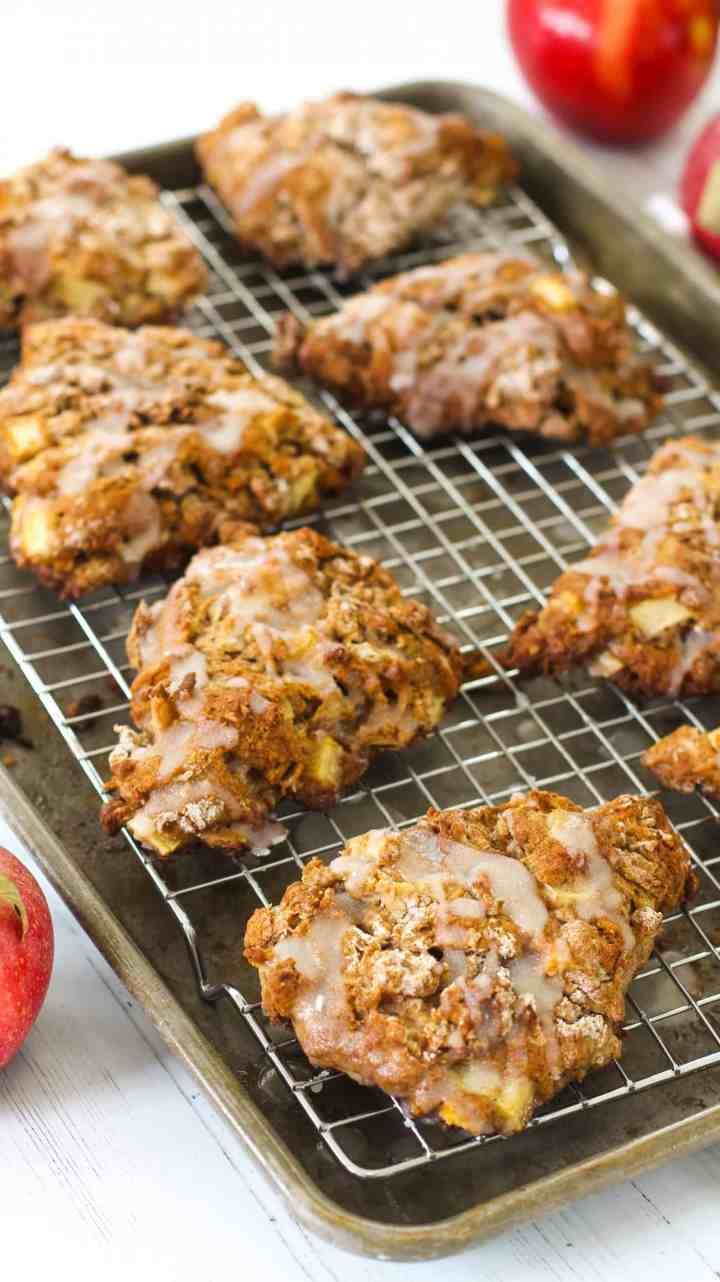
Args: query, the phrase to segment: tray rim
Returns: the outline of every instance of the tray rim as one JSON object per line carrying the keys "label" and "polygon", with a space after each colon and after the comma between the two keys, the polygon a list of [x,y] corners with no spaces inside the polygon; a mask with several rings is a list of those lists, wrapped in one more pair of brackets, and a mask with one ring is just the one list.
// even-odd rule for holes
{"label": "tray rim", "polygon": [[578,1196],[596,1192],[619,1178],[628,1178],[671,1157],[686,1155],[710,1143],[720,1132],[720,1104],[608,1152],[580,1162],[434,1224],[393,1226],[346,1211],[320,1191],[270,1126],[219,1055],[185,1012],[160,976],[4,766],[0,765],[0,813],[37,861],[68,908],[135,999],[141,1004],[166,1042],[193,1074],[220,1114],[232,1125],[257,1167],[277,1184],[291,1211],[303,1225],[332,1244],[358,1254],[393,1260],[424,1260],[446,1256],[541,1213],[545,1214]]}
{"label": "tray rim", "polygon": [[[396,1226],[347,1211],[319,1189],[176,998],[7,769],[0,764],[0,814],[38,862],[59,895],[113,969],[152,1020],[167,1044],[183,1060],[220,1114],[232,1125],[258,1169],[277,1186],[293,1216],[321,1238],[354,1253],[387,1260],[424,1260],[451,1255],[494,1234],[676,1156],[685,1155],[720,1138],[720,1104],[603,1153],[509,1191],[438,1222]],[[664,232],[631,199],[614,200],[592,162],[553,128],[504,96],[466,82],[425,80],[378,88],[374,96],[411,100],[425,93],[472,95],[478,104],[492,103],[547,156],[560,156],[573,175],[620,223],[629,224],[700,291],[720,311],[720,276],[716,284],[699,255]],[[185,138],[114,155],[112,159],[136,171],[175,159],[188,159],[194,138]],[[4,659],[26,680],[13,656],[8,652]]]}

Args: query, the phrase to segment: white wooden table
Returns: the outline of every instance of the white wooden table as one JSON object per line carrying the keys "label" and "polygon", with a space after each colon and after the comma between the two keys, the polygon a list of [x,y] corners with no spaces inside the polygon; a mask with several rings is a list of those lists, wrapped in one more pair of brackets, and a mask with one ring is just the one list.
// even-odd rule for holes
{"label": "white wooden table", "polygon": [[[45,1009],[26,1046],[0,1077],[0,1264],[5,1278],[73,1277],[76,1282],[133,1276],[158,1282],[213,1282],[238,1272],[246,1279],[376,1282],[404,1279],[487,1282],[564,1279],[580,1282],[709,1282],[720,1277],[720,1150],[716,1147],[579,1202],[442,1264],[388,1265],[352,1258],[307,1236],[254,1170],[237,1139],[218,1118],[49,887],[57,938],[56,970]],[[79,151],[108,152],[194,132],[245,96],[274,108],[337,87],[370,87],[403,79],[437,76],[480,81],[529,103],[503,37],[501,0],[443,0],[442,7],[420,0],[411,6],[366,0],[361,6],[215,3],[200,6],[187,0],[129,0],[112,7],[85,0],[4,0],[1,171],[34,158],[50,144],[63,142]],[[621,158],[596,149],[611,179],[642,199],[671,190],[689,137],[713,106],[720,106],[720,80],[717,76],[701,103],[671,141]],[[18,842],[0,824],[0,841],[22,855]]]}

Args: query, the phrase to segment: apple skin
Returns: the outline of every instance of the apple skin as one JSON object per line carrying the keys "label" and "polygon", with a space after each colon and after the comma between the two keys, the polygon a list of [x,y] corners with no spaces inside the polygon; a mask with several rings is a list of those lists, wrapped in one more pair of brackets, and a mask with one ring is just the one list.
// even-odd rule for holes
{"label": "apple skin", "polygon": [[571,128],[606,142],[636,144],[657,138],[672,128],[699,92],[708,75],[714,59],[718,29],[718,7],[714,0],[508,0],[507,21],[512,48],[528,83],[545,106]]}
{"label": "apple skin", "polygon": [[54,933],[47,900],[37,881],[26,867],[6,849],[0,847],[0,1069],[6,1065],[24,1042],[38,1015],[46,995],[52,970],[54,955]]}
{"label": "apple skin", "polygon": [[717,113],[704,127],[688,154],[680,188],[682,205],[690,220],[693,235],[705,251],[716,260],[720,260],[720,113]]}

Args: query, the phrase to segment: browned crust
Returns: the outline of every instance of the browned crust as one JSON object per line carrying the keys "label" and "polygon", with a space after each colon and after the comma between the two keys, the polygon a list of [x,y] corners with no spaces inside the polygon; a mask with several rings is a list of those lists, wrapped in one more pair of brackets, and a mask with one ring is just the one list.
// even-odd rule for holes
{"label": "browned crust", "polygon": [[720,730],[707,732],[691,725],[683,725],[651,746],[642,757],[643,764],[656,775],[664,787],[683,792],[690,792],[698,788],[715,798],[720,797]]}
{"label": "browned crust", "polygon": [[[306,1055],[318,1066],[343,1070],[360,1080],[401,1096],[415,1114],[437,1109],[445,1120],[478,1132],[521,1130],[535,1107],[621,1052],[619,1035],[627,986],[652,949],[663,912],[673,909],[697,888],[687,853],[656,799],[620,797],[588,813],[557,794],[533,792],[502,805],[469,811],[431,812],[415,829],[355,838],[330,868],[313,858],[276,907],[256,909],[246,929],[245,954],[260,971],[263,1010],[273,1019],[290,1018]],[[302,997],[313,994],[303,968],[303,943],[317,922],[343,925],[341,962],[344,1008],[338,1018],[335,986],[317,1016]],[[531,875],[546,912],[541,955],[518,923],[519,909],[497,897],[486,877],[488,851],[519,861]],[[590,829],[615,907],[606,915],[583,908],[585,877],[591,875],[578,853],[562,843],[555,822],[558,812],[575,816]],[[411,869],[418,853],[435,846],[449,862],[457,848],[455,842],[485,860],[469,884],[446,873],[442,895]],[[550,1032],[532,1001],[522,1000],[523,978],[542,954],[557,992]],[[483,1072],[480,1086],[463,1074],[473,1060]],[[447,929],[465,935],[448,953]],[[483,905],[482,914],[468,914],[469,903]]]}
{"label": "browned crust", "polygon": [[[247,826],[262,827],[281,797],[291,797],[311,807],[326,808],[363,775],[372,756],[383,748],[401,748],[433,729],[458,691],[463,667],[457,642],[437,625],[427,608],[403,597],[389,573],[372,560],[344,549],[308,528],[262,540],[252,533],[197,557],[163,603],[138,610],[128,642],[129,661],[139,670],[133,685],[132,718],[141,735],[124,735],[123,746],[111,757],[113,799],[102,818],[112,831],[124,823],[162,855],[200,837],[206,844],[236,849],[252,839],[242,836]],[[157,827],[136,819],[148,800],[170,786],[175,816]],[[198,747],[198,735],[179,752],[172,748],[174,767],[161,777],[170,728],[174,743],[200,724],[207,748]],[[195,823],[186,786],[203,801],[221,799],[211,822]]]}
{"label": "browned crust", "polygon": [[610,677],[620,688],[643,695],[689,695],[720,690],[720,486],[720,446],[691,437],[665,443],[651,459],[646,476],[631,489],[608,531],[579,569],[573,566],[558,578],[542,611],[525,613],[516,627],[506,653],[507,664],[526,672],[560,673],[579,663],[590,663],[592,672]]}
{"label": "browned crust", "polygon": [[323,384],[339,390],[354,404],[394,412],[423,439],[454,429],[469,432],[491,423],[565,442],[585,438],[593,445],[606,445],[619,435],[643,430],[661,407],[659,380],[648,360],[637,356],[620,295],[595,290],[585,277],[550,271],[533,260],[507,254],[471,253],[395,276],[348,300],[338,312],[302,327],[294,316],[280,318],[275,345],[275,362],[279,367],[296,365]]}
{"label": "browned crust", "polygon": [[14,498],[10,547],[17,562],[64,596],[79,596],[104,585],[131,581],[143,570],[171,571],[181,567],[194,550],[217,541],[235,524],[250,521],[264,530],[317,508],[328,497],[342,492],[363,470],[363,449],[286,383],[270,375],[257,380],[219,343],[206,341],[178,328],[144,327],[132,334],[98,321],[67,318],[25,328],[22,363],[0,395],[0,483]]}
{"label": "browned crust", "polygon": [[207,275],[201,258],[180,225],[158,200],[159,189],[149,177],[128,175],[118,164],[105,160],[76,158],[68,150],[60,150],[0,183],[0,328],[13,328],[29,322],[72,313],[130,326],[171,319],[206,286]]}
{"label": "browned crust", "polygon": [[431,115],[405,105],[342,93],[319,103],[309,103],[286,115],[265,118],[252,103],[242,103],[196,143],[197,155],[209,183],[215,188],[231,214],[239,241],[260,251],[280,268],[297,263],[310,267],[333,264],[345,275],[405,245],[413,236],[434,226],[461,200],[487,205],[500,187],[515,177],[516,167],[503,138],[476,128],[460,114]]}

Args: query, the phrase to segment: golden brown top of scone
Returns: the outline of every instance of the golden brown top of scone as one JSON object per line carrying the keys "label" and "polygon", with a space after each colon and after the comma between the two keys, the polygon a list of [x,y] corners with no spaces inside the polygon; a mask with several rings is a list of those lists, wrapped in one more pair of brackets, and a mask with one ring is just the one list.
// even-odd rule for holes
{"label": "golden brown top of scone", "polygon": [[200,256],[173,216],[160,204],[158,186],[148,177],[128,175],[119,165],[106,160],[77,158],[68,151],[60,150],[0,183],[0,327],[12,327],[32,320],[71,313],[129,325],[169,318],[205,286],[207,276]]}
{"label": "golden brown top of scone", "polygon": [[197,153],[206,175],[231,212],[240,240],[259,249],[276,264],[336,264],[345,274],[402,246],[415,234],[441,221],[452,206],[464,200],[483,206],[493,198],[498,188],[515,176],[516,167],[502,138],[478,129],[458,114],[433,115],[406,105],[342,93],[321,102],[309,103],[284,116],[264,117],[253,104],[243,103],[197,142]]}
{"label": "golden brown top of scone", "polygon": [[324,496],[340,492],[363,469],[363,449],[282,380],[271,376],[255,377],[222,345],[174,328],[144,327],[133,333],[92,320],[66,319],[29,326],[24,333],[22,363],[0,395],[0,482],[16,494],[11,541],[14,555],[47,582],[70,596],[134,577],[144,565],[171,570],[196,548],[216,540],[224,522],[251,521],[266,529],[317,507]]}
{"label": "golden brown top of scone", "polygon": [[589,659],[593,674],[607,676],[624,688],[648,694],[689,694],[720,690],[720,445],[691,437],[666,442],[652,457],[645,476],[630,489],[608,531],[589,555],[560,576],[543,611],[522,618],[511,641],[507,660],[525,669],[539,666],[553,672]]}
{"label": "golden brown top of scone", "polygon": [[626,987],[651,950],[664,910],[673,908],[695,887],[688,856],[657,800],[621,796],[590,813],[554,793],[532,792],[502,805],[469,811],[429,812],[426,818],[403,832],[373,832],[352,840],[328,868],[315,858],[304,868],[302,881],[287,888],[279,907],[258,909],[248,923],[244,951],[261,976],[263,1008],[273,1018],[290,1018],[303,1049],[313,1063],[342,1070],[404,1098],[414,1113],[437,1111],[444,1120],[478,1133],[516,1131],[526,1124],[535,1106],[620,1051],[617,1028],[623,1016]]}
{"label": "golden brown top of scone", "polygon": [[200,553],[163,602],[138,611],[128,643],[129,660],[140,670],[133,686],[132,717],[141,734],[125,731],[110,761],[119,801],[111,803],[107,816],[112,827],[127,821],[135,836],[161,853],[168,853],[198,835],[209,845],[267,844],[256,834],[281,796],[295,797],[311,807],[333,805],[342,790],[360,778],[373,754],[383,748],[402,747],[434,728],[459,687],[461,664],[457,642],[437,625],[427,608],[403,597],[388,571],[306,528],[266,539],[249,534],[231,544]]}
{"label": "golden brown top of scone", "polygon": [[656,774],[663,786],[683,792],[689,792],[698,787],[713,797],[720,797],[720,727],[709,732],[690,725],[682,725],[673,732],[652,745],[644,754],[642,760],[644,765]]}
{"label": "golden brown top of scone", "polygon": [[644,428],[662,404],[655,375],[649,363],[637,356],[620,295],[594,288],[585,276],[552,271],[535,260],[507,253],[470,253],[392,277],[344,303],[337,313],[315,320],[304,331],[292,317],[281,320],[275,358],[280,365],[293,360],[321,382],[340,388],[363,405],[391,408],[423,439],[453,429],[470,431],[491,422],[569,442],[585,436],[594,444],[603,444],[622,434]]}

